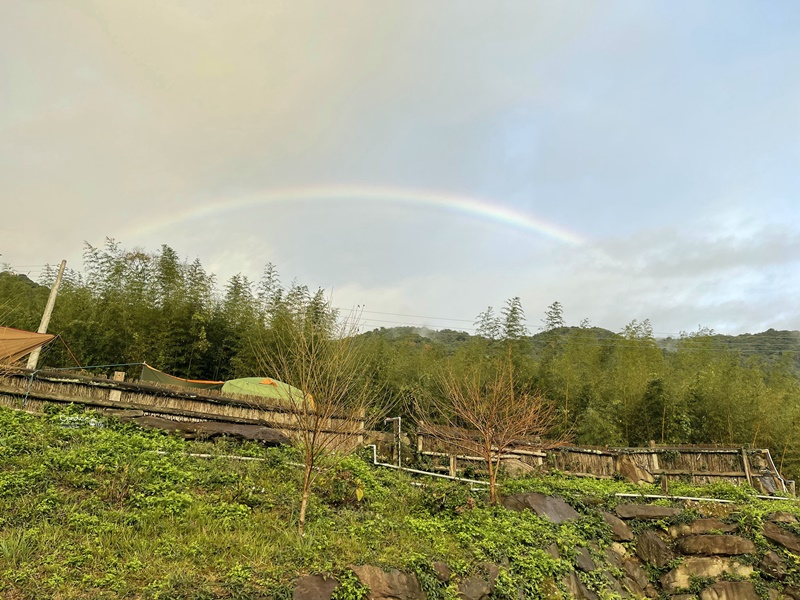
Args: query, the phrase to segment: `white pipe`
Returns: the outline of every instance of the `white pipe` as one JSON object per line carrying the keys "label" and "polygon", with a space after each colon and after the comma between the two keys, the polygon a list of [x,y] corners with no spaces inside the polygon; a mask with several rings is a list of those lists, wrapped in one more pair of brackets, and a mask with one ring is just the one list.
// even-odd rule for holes
{"label": "white pipe", "polygon": [[[618,497],[635,498],[658,499],[679,500],[700,501],[705,502],[728,503],[733,503],[736,501],[722,499],[695,497],[677,496],[655,495],[636,494],[626,493],[617,493],[614,495]],[[792,498],[772,496],[756,495],[754,498],[766,500],[793,500]]]}
{"label": "white pipe", "polygon": [[635,494],[623,493],[615,493],[616,497],[636,498],[657,499],[685,500],[714,502],[721,503],[733,503],[733,501],[721,499],[703,498],[694,497],[676,496],[654,495]]}
{"label": "white pipe", "polygon": [[474,480],[435,473],[425,471],[391,464],[378,462],[377,457],[377,448],[375,444],[370,444],[366,447],[371,447],[373,452],[373,463],[375,466],[379,466],[396,469],[412,473],[451,480],[480,485],[487,485],[487,482],[483,481]]}
{"label": "white pipe", "polygon": [[776,473],[784,492],[789,492],[788,487],[787,489],[786,481],[776,467],[771,456],[769,449],[765,449],[766,455],[772,470]]}

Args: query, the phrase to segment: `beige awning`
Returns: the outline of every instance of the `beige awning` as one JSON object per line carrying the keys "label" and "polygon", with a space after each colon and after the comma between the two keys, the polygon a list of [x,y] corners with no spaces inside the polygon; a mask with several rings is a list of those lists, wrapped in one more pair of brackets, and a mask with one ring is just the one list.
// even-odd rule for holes
{"label": "beige awning", "polygon": [[0,364],[11,364],[38,348],[54,339],[56,335],[48,334],[43,334],[7,327],[0,326]]}

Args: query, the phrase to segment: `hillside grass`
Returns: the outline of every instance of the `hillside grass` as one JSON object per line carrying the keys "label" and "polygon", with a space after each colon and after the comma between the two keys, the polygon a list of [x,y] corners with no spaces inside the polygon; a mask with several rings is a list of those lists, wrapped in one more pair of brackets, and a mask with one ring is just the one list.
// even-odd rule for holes
{"label": "hillside grass", "polygon": [[[416,572],[429,598],[455,598],[455,588],[436,581],[431,563],[444,560],[459,578],[478,571],[483,561],[509,565],[498,584],[497,597],[514,597],[520,585],[536,598],[542,582],[571,571],[576,548],[596,542],[595,552],[610,543],[610,531],[596,509],[614,507],[617,492],[659,493],[655,488],[641,488],[622,482],[570,478],[557,474],[502,482],[504,492],[538,491],[562,496],[587,517],[557,526],[528,512],[518,513],[485,504],[484,493],[460,484],[411,477],[391,470],[374,467],[358,456],[348,457],[320,480],[312,501],[305,537],[296,535],[301,470],[294,465],[298,458],[291,448],[266,448],[252,443],[187,441],[161,432],[143,430],[72,407],[40,417],[0,407],[0,594],[4,598],[192,598],[290,598],[296,576],[309,573],[333,573],[349,583],[338,592],[340,600],[360,598],[363,592],[348,573],[350,564],[373,564]],[[767,510],[788,510],[800,515],[796,501],[758,502],[746,488],[681,486],[674,494],[731,497],[748,507],[741,514],[755,523]],[[544,549],[556,543],[562,557],[556,560]],[[234,461],[225,454],[256,457],[261,461]],[[188,453],[209,453],[212,459],[189,457]]]}

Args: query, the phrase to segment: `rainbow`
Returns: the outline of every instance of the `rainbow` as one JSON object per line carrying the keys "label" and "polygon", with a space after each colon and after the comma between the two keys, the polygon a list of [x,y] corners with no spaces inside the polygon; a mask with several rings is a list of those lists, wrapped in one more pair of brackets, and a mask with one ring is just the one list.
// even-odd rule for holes
{"label": "rainbow", "polygon": [[578,234],[527,213],[496,204],[489,200],[434,191],[402,188],[350,185],[275,189],[261,191],[231,198],[219,199],[144,225],[131,228],[120,235],[122,239],[138,238],[188,221],[215,217],[225,213],[293,201],[324,201],[343,200],[376,201],[419,206],[454,212],[489,221],[546,237],[571,245],[578,246],[585,244],[586,240]]}

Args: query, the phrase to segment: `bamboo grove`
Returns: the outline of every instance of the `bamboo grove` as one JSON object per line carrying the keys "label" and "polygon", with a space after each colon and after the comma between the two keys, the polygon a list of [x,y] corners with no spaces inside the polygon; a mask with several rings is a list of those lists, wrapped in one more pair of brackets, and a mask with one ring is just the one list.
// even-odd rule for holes
{"label": "bamboo grove", "polygon": [[[800,477],[800,373],[798,332],[770,332],[732,337],[716,335],[706,328],[666,339],[656,339],[648,321],[632,321],[618,333],[591,326],[585,321],[569,327],[557,302],[543,310],[540,331],[530,336],[520,300],[514,297],[497,315],[491,307],[477,316],[475,333],[420,330],[408,327],[362,331],[357,337],[369,361],[368,377],[381,407],[392,403],[412,417],[415,409],[438,406],[444,394],[439,383],[441,373],[469,369],[471,364],[512,358],[515,384],[523,393],[534,392],[544,397],[556,414],[552,435],[581,444],[601,446],[686,443],[768,447],[787,477]],[[102,247],[85,246],[83,272],[69,271],[63,283],[49,329],[65,342],[52,344],[42,357],[43,366],[105,365],[145,362],[177,376],[198,379],[218,379],[262,375],[270,355],[298,313],[316,323],[334,324],[337,316],[324,291],[296,283],[284,286],[274,265],[268,264],[257,282],[238,274],[222,284],[197,261],[186,261],[166,244],[155,252],[126,249],[110,238]],[[8,270],[0,274],[0,325],[36,330],[56,269],[46,271],[38,284]]]}

